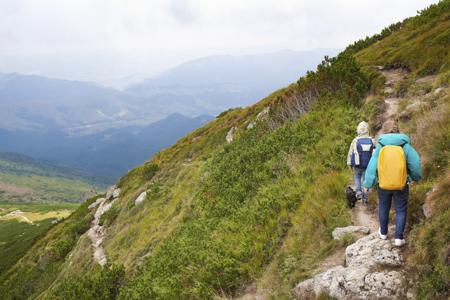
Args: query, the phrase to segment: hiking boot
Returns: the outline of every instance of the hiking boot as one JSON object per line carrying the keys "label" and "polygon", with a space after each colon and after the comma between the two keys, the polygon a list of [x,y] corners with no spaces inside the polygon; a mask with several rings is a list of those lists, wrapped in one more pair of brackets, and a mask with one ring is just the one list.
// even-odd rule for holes
{"label": "hiking boot", "polygon": [[356,196],[357,199],[359,200],[363,198],[363,195],[361,191],[357,191]]}
{"label": "hiking boot", "polygon": [[381,234],[381,228],[379,228],[378,232],[380,239],[385,240],[387,239],[387,235],[385,235]]}
{"label": "hiking boot", "polygon": [[406,244],[406,243],[405,239],[396,239],[395,238],[394,243],[396,247],[401,247]]}

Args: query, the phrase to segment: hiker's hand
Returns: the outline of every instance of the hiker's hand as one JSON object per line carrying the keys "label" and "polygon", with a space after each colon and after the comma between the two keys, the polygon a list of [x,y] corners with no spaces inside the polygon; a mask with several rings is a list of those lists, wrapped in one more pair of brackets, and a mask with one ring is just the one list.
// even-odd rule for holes
{"label": "hiker's hand", "polygon": [[367,188],[363,188],[363,192],[365,193],[368,193],[369,191],[369,189]]}

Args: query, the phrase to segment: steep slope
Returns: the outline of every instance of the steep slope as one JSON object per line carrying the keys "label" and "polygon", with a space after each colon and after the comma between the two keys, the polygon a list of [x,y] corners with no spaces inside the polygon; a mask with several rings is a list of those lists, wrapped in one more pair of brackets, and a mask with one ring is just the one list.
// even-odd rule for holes
{"label": "steep slope", "polygon": [[[419,42],[423,34],[429,34],[429,24],[434,22],[435,34],[448,34],[448,29],[439,25],[448,20],[450,1],[444,1],[399,25],[392,26],[380,35],[360,41],[349,47],[335,59],[326,58],[315,72],[310,72],[295,83],[272,94],[251,107],[226,111],[211,122],[181,139],[173,146],[160,152],[149,161],[127,173],[116,185],[121,189],[119,198],[106,197],[112,206],[104,216],[104,237],[101,244],[109,264],[102,268],[93,260],[93,247],[87,234],[95,209],[89,209],[92,199],[67,221],[57,225],[0,279],[0,292],[5,298],[74,299],[169,299],[230,298],[251,292],[258,297],[292,298],[292,289],[299,281],[309,278],[323,259],[350,242],[335,242],[331,235],[333,229],[352,224],[351,211],[346,208],[343,189],[349,180],[350,172],[345,166],[345,154],[360,118],[368,118],[375,131],[385,112],[384,97],[385,79],[379,71],[379,66],[386,68],[397,64],[395,57],[374,61],[363,56],[388,39],[397,39],[400,48],[404,37],[412,27],[419,33],[409,38]],[[412,245],[405,254],[413,283],[419,282],[416,296],[429,299],[444,297],[448,291],[448,223],[447,179],[439,175],[448,173],[448,116],[444,109],[448,104],[449,77],[446,72],[447,56],[439,55],[431,85],[429,79],[419,78],[421,68],[428,69],[429,58],[418,55],[417,65],[409,64],[409,76],[393,86],[392,92],[401,99],[399,110],[405,130],[413,136],[414,144],[423,155],[426,180],[412,190],[410,216]],[[434,186],[435,190],[428,195],[434,200],[432,217],[423,221],[420,211],[425,195]],[[442,40],[434,38],[429,47],[434,48]],[[416,100],[430,107],[417,109]],[[69,228],[76,223],[84,226],[74,231]]]}

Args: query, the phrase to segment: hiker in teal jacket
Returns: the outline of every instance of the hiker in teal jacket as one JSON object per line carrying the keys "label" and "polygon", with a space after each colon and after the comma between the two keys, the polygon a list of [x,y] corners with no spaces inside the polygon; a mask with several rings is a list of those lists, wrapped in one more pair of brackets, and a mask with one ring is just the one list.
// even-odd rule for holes
{"label": "hiker in teal jacket", "polygon": [[382,130],[385,134],[381,135],[378,140],[378,144],[374,152],[366,170],[363,186],[366,189],[372,188],[377,182],[377,178],[378,158],[382,145],[390,145],[403,146],[407,167],[407,173],[408,177],[406,187],[402,190],[394,191],[382,189],[378,187],[377,191],[379,200],[379,215],[380,227],[379,232],[380,238],[387,239],[389,212],[393,198],[396,210],[396,222],[395,245],[402,246],[405,242],[403,234],[406,223],[406,218],[409,190],[409,182],[414,181],[418,181],[422,178],[422,174],[420,158],[417,152],[410,144],[410,139],[407,135],[400,133],[395,121],[391,120],[384,122]]}

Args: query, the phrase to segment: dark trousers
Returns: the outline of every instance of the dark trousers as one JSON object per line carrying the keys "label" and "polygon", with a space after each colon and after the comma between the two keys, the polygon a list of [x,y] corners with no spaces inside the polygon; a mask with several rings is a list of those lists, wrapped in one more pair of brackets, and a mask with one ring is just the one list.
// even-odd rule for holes
{"label": "dark trousers", "polygon": [[388,230],[389,212],[391,207],[392,199],[394,202],[396,213],[396,222],[395,239],[403,239],[403,235],[406,223],[407,215],[407,210],[409,191],[409,186],[407,185],[403,190],[399,190],[395,191],[385,190],[378,187],[377,194],[378,192],[379,208],[379,220],[380,224],[381,234],[387,234]]}

